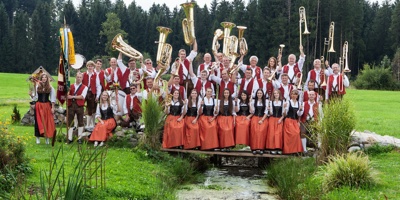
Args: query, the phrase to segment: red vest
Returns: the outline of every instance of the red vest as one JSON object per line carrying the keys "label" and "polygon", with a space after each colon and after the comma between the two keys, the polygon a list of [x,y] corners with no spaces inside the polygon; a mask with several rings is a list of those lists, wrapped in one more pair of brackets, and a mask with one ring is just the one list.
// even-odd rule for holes
{"label": "red vest", "polygon": [[[308,114],[310,109],[310,105],[309,105],[308,101],[303,101],[305,102],[304,105],[304,109],[303,107],[304,111],[303,114],[300,119],[302,123],[306,122]],[[312,108],[313,110],[313,115],[314,121],[317,121],[318,119],[318,104],[319,103],[315,102]]]}
{"label": "red vest", "polygon": [[[108,74],[111,75],[111,80],[112,81],[108,82],[107,81],[106,90],[109,90],[110,86],[114,83],[113,76],[113,74],[111,74],[111,67],[110,67],[106,69]],[[121,81],[122,82],[123,82],[122,79],[123,76],[121,71],[117,66],[116,70],[117,68],[117,73],[118,81],[122,89]],[[125,81],[124,86],[126,85],[126,79]]]}
{"label": "red vest", "polygon": [[[248,84],[246,88],[245,89],[250,97],[251,95],[252,97],[252,91],[254,83],[254,78],[251,78],[251,79]],[[240,87],[240,90],[238,96],[241,95],[242,92],[244,88],[246,80],[247,79],[243,78],[242,79]]]}
{"label": "red vest", "polygon": [[102,87],[102,91],[105,90],[105,81],[104,74],[104,70],[101,70],[98,74],[101,87]]}
{"label": "red vest", "polygon": [[[70,88],[69,95],[76,96],[77,96],[81,95],[83,91],[86,87],[87,86],[82,83],[82,85],[79,89],[75,95],[75,84],[72,84]],[[77,99],[75,100],[78,106],[84,106],[85,100],[86,99]],[[68,99],[68,104],[66,105],[71,106],[72,104],[72,99]]]}
{"label": "red vest", "polygon": [[121,80],[120,78],[119,80],[121,89],[123,90],[127,87],[128,87],[130,86],[125,84],[127,83],[129,79],[130,70],[131,69],[127,68],[122,76]]}
{"label": "red vest", "polygon": [[[309,98],[308,92],[310,91],[304,91],[303,96],[303,102],[307,102]],[[319,97],[319,95],[316,91],[315,93],[316,95],[315,100],[317,101]]]}
{"label": "red vest", "polygon": [[[180,86],[179,89],[179,93],[181,98],[184,99],[185,99],[184,93],[185,89],[183,86]],[[172,86],[171,92],[169,93],[173,94],[175,90],[178,90],[174,87],[176,86]]]}
{"label": "red vest", "polygon": [[[294,76],[298,77],[299,78],[301,73],[298,66],[298,63],[296,62],[293,69],[294,71]],[[289,71],[289,66],[287,65],[286,64],[283,68],[283,73],[288,73]],[[289,83],[292,84],[293,84],[294,77],[289,77]]]}
{"label": "red vest", "polygon": [[[199,95],[202,88],[201,79],[198,79],[196,84],[195,87],[196,90]],[[206,82],[204,86],[205,91],[207,88],[211,88],[211,84],[213,84],[209,81],[206,81]]]}
{"label": "red vest", "polygon": [[[273,91],[274,87],[273,86],[272,81],[267,81],[266,86],[266,90],[268,91],[264,91],[265,95],[268,94],[268,97],[271,98],[272,96]],[[263,89],[264,87],[262,79],[258,79],[257,81],[259,86],[259,88]]]}
{"label": "red vest", "polygon": [[[320,76],[320,82],[317,83],[319,89],[320,85],[321,84],[322,84],[325,78],[324,72],[325,71],[321,69],[319,76]],[[311,79],[316,81],[316,77],[317,75],[315,70],[310,70],[310,81]],[[325,90],[326,88],[326,86],[324,86],[321,88]]]}
{"label": "red vest", "polygon": [[223,96],[223,92],[225,88],[225,87],[229,89],[231,96],[234,92],[234,87],[235,87],[233,82],[229,81],[226,87],[225,85],[225,81],[221,80],[219,91],[219,97],[222,97]]}
{"label": "red vest", "polygon": [[[95,72],[94,72],[90,79],[90,89],[93,94],[96,95],[97,90],[96,89],[96,80],[97,76]],[[83,75],[83,77],[82,84],[87,85],[85,86],[89,85],[89,76],[87,72],[86,71]]]}
{"label": "red vest", "polygon": [[[282,84],[281,83],[281,87],[279,89],[280,91],[282,96],[284,97],[285,91]],[[290,93],[293,89],[293,87],[290,83],[289,85],[288,83],[289,95]],[[290,99],[290,94],[289,97]]]}
{"label": "red vest", "polygon": [[[133,112],[136,113],[140,113],[142,112],[141,107],[140,108],[141,103],[137,97],[136,95],[133,99]],[[131,114],[132,110],[130,108],[131,103],[132,99],[130,94],[126,96],[126,107],[128,111],[128,114]]]}
{"label": "red vest", "polygon": [[[261,75],[261,71],[262,71],[260,67],[256,66],[255,71],[256,75],[255,73],[255,78],[257,79],[261,79],[262,78]],[[247,69],[252,69],[251,65],[247,65]]]}
{"label": "red vest", "polygon": [[184,66],[187,70],[188,71],[189,71],[190,61],[187,59],[185,59],[183,63],[185,65],[180,64],[179,70],[178,72],[180,80],[179,84],[182,85],[183,85],[183,76],[184,78],[183,68]]}
{"label": "red vest", "polygon": [[[339,95],[343,95],[346,94],[345,88],[343,83],[343,79],[342,75],[339,75],[337,81],[336,79],[337,85],[336,91],[337,91]],[[330,75],[328,79],[328,85],[330,89],[328,92],[329,97],[330,96],[333,89],[334,89],[333,87],[334,75]],[[343,90],[341,91],[339,90],[339,86],[341,83]]]}

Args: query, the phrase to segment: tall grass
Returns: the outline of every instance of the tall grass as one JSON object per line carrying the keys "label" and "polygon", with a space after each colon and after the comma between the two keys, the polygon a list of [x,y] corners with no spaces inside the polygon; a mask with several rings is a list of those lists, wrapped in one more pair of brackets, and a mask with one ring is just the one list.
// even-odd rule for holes
{"label": "tall grass", "polygon": [[162,107],[158,101],[159,100],[151,95],[148,95],[148,97],[147,101],[142,103],[141,107],[142,111],[142,119],[145,125],[144,134],[143,138],[142,138],[140,146],[142,147],[149,148],[155,150],[160,149],[161,145],[160,138],[161,132],[164,122],[164,113]]}
{"label": "tall grass", "polygon": [[322,181],[323,190],[326,192],[338,188],[345,186],[352,188],[368,187],[375,182],[372,173],[368,156],[367,156],[359,152],[357,153],[353,153],[338,155],[331,157],[328,163],[323,168],[320,172],[323,178]]}
{"label": "tall grass", "polygon": [[323,161],[327,161],[327,158],[331,155],[342,154],[347,153],[348,146],[350,142],[351,136],[351,132],[354,130],[356,121],[354,113],[352,109],[348,100],[340,100],[332,99],[329,103],[324,106],[324,116],[321,121],[321,123],[315,123],[311,130],[313,131],[313,135],[318,135],[321,145],[320,147],[319,162]]}

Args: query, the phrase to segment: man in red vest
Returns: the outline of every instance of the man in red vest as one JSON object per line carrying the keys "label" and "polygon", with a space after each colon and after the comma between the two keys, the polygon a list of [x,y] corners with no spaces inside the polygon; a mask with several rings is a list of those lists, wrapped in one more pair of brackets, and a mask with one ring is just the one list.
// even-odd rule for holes
{"label": "man in red vest", "polygon": [[124,127],[128,127],[132,126],[130,124],[131,122],[135,122],[135,127],[138,128],[139,124],[139,119],[141,115],[141,106],[140,108],[142,98],[141,93],[137,92],[138,87],[134,84],[130,86],[130,94],[126,95],[123,107],[123,112],[125,116],[125,120],[121,120],[121,126]]}
{"label": "man in red vest", "polygon": [[212,57],[211,59],[211,54],[207,53],[205,53],[203,58],[204,62],[205,63],[200,64],[197,69],[197,76],[200,77],[201,75],[201,71],[205,70],[208,71],[208,69],[212,67],[213,63],[211,61]]}
{"label": "man in red vest", "polygon": [[87,72],[83,72],[83,77],[82,84],[87,86],[88,88],[87,94],[86,97],[86,128],[89,129],[93,129],[95,124],[95,119],[93,115],[96,111],[97,103],[99,99],[101,92],[101,87],[99,78],[95,72],[94,73],[95,63],[92,61],[88,61],[86,65],[87,67]]}
{"label": "man in red vest", "polygon": [[325,81],[326,84],[326,78],[330,75],[328,70],[327,69],[323,70],[321,68],[321,60],[319,59],[315,59],[313,65],[314,63],[314,69],[313,69],[308,72],[307,81],[306,79],[304,90],[309,90],[308,87],[308,83],[310,79],[314,80],[314,91],[323,96],[325,93],[326,86],[321,86],[324,81]]}
{"label": "man in red vest", "polygon": [[289,84],[293,85],[297,85],[295,83],[299,82],[298,81],[297,79],[300,77],[304,63],[305,59],[305,55],[303,51],[303,47],[301,44],[299,48],[300,50],[300,57],[298,62],[296,62],[296,57],[294,54],[290,54],[288,57],[288,64],[284,66],[283,67],[281,73],[286,73],[288,76],[289,80]]}
{"label": "man in red vest", "polygon": [[253,72],[252,69],[248,68],[245,71],[245,77],[240,79],[237,79],[237,84],[240,85],[240,88],[238,96],[240,97],[240,93],[241,94],[243,90],[246,90],[249,96],[253,98],[255,97],[255,91],[259,88],[258,83],[254,77],[253,79],[252,72]]}
{"label": "man in red vest", "polygon": [[[309,94],[311,91],[315,91],[314,89],[315,85],[315,81],[312,79],[311,78],[308,82],[308,85],[307,90],[303,91],[303,92],[300,96],[300,100],[298,101],[302,102],[305,102],[309,100]],[[315,99],[317,102],[321,102],[320,101],[321,96],[317,93],[314,95],[316,95]]]}
{"label": "man in red vest", "polygon": [[[214,86],[211,81],[208,80],[208,71],[203,69],[200,74],[200,79],[193,73],[193,69],[192,62],[189,68],[189,73],[191,77],[192,82],[194,86],[194,87],[199,95],[200,98],[202,98],[205,96],[207,87],[208,88],[211,88],[212,90],[213,95],[215,95]],[[211,60],[211,55],[210,58]]]}
{"label": "man in red vest", "polygon": [[105,90],[105,74],[103,69],[102,71],[102,61],[101,59],[97,59],[96,61],[96,65],[95,72],[97,75],[99,79],[101,87],[101,92]]}
{"label": "man in red vest", "polygon": [[[123,80],[123,74],[124,74],[126,70],[126,65],[125,68],[119,68],[117,64],[117,59],[115,58],[111,58],[110,61],[110,67],[105,70],[105,75],[107,84],[106,86],[106,90],[109,90],[111,85],[115,83],[118,83],[121,88],[124,89],[126,86],[126,80]],[[128,78],[127,76],[126,78]]]}
{"label": "man in red vest", "polygon": [[219,96],[217,97],[222,97],[224,89],[227,88],[230,90],[231,96],[234,99],[236,96],[237,91],[237,87],[235,86],[234,82],[231,81],[229,76],[228,73],[227,69],[224,69],[222,72],[221,78],[217,76],[215,76],[215,72],[211,72],[210,78],[219,85]]}
{"label": "man in red vest", "polygon": [[[316,139],[310,135],[312,134],[308,131],[312,128],[312,124],[317,122],[318,121],[319,109],[319,105],[317,101],[316,100],[316,93],[313,91],[309,91],[308,95],[309,97],[308,101],[303,102],[303,113],[300,119],[301,124],[300,122],[301,137],[303,149],[306,154],[307,150],[307,137],[310,138],[310,137]],[[311,146],[315,147],[315,144]]]}
{"label": "man in red vest", "polygon": [[171,77],[168,83],[168,85],[170,93],[171,95],[176,90],[178,90],[181,97],[184,101],[187,97],[186,96],[186,91],[185,87],[184,87],[179,84],[180,82],[180,77],[175,75],[171,75]]}
{"label": "man in red vest", "polygon": [[275,88],[279,89],[281,93],[285,100],[290,100],[290,94],[294,87],[293,85],[289,84],[289,76],[285,73],[284,73],[280,75],[281,82],[278,81],[274,82],[274,88]]}
{"label": "man in red vest", "polygon": [[[166,94],[165,93],[163,90],[161,90],[159,85],[155,83],[153,78],[148,78],[144,81],[146,81],[147,88],[142,91],[142,97],[145,101],[146,100],[148,99],[148,95],[153,95],[154,98],[158,97],[159,102],[162,103],[163,99],[164,99]],[[163,84],[162,82],[159,83]]]}
{"label": "man in red vest", "polygon": [[327,83],[327,86],[325,94],[325,101],[328,102],[328,100],[333,98],[337,98],[341,99],[346,92],[344,88],[349,87],[349,80],[347,76],[344,73],[340,74],[340,69],[338,64],[334,63],[332,66],[333,74],[329,76]]}
{"label": "man in red vest", "polygon": [[[271,98],[274,89],[274,85],[280,84],[277,82],[279,81],[272,79],[270,82],[269,78],[271,78],[271,73],[269,68],[264,68],[263,73],[263,78],[257,80],[259,88],[261,88],[263,91],[267,99]],[[275,84],[273,83],[276,82]]]}
{"label": "man in red vest", "polygon": [[[173,74],[177,73],[179,76],[180,81],[179,84],[184,87],[186,87],[190,92],[193,87],[193,83],[192,85],[189,75],[189,70],[190,62],[194,61],[194,60],[197,55],[197,41],[195,40],[193,44],[193,49],[190,53],[186,58],[186,50],[184,49],[180,49],[179,52],[179,59],[171,65],[171,74]],[[178,71],[177,72],[178,65],[179,67]]]}
{"label": "man in red vest", "polygon": [[256,79],[262,79],[262,71],[260,67],[258,66],[257,65],[258,61],[258,57],[254,55],[250,57],[249,62],[250,60],[250,65],[247,65],[243,64],[243,59],[244,55],[242,54],[238,62],[240,64],[238,64],[240,68],[243,72],[244,73],[246,73],[246,69],[251,69],[252,71],[252,77]]}
{"label": "man in red vest", "polygon": [[[67,105],[68,113],[67,119],[68,127],[71,127],[71,124],[74,119],[74,116],[77,115],[78,125],[77,124],[78,130],[78,142],[82,144],[81,138],[83,137],[84,121],[83,123],[84,108],[85,100],[88,89],[86,85],[82,84],[83,74],[79,72],[78,72],[76,76],[76,80],[75,84],[71,85],[69,92],[67,97],[68,101]],[[67,144],[72,143],[73,135],[73,128],[69,128],[68,133],[68,140]]]}

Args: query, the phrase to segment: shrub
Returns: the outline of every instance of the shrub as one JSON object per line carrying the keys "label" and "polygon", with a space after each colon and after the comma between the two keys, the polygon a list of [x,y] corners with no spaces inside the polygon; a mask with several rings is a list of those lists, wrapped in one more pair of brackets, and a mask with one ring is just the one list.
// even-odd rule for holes
{"label": "shrub", "polygon": [[[320,153],[318,159],[319,162],[327,160],[328,156],[333,155],[346,153],[348,148],[349,143],[351,138],[351,133],[355,127],[355,116],[353,110],[350,106],[349,101],[345,99],[343,100],[337,99],[331,99],[328,104],[325,105],[323,110],[324,116],[321,120],[321,123],[315,123],[313,127],[310,129],[315,138],[319,138],[321,144],[320,149]],[[315,137],[318,135],[320,137]]]}
{"label": "shrub", "polygon": [[294,158],[290,158],[273,162],[268,167],[266,171],[267,173],[266,177],[269,182],[276,187],[278,191],[278,195],[283,199],[291,200],[304,199],[318,199],[319,196],[321,196],[320,181],[312,177],[317,170],[317,166],[315,164],[315,158],[305,158],[307,159],[292,157]]}
{"label": "shrub", "polygon": [[397,86],[396,82],[393,77],[390,68],[378,67],[372,66],[372,67],[366,64],[363,69],[357,77],[356,81],[354,82],[354,86],[358,89],[379,90],[394,90],[399,89]]}
{"label": "shrub", "polygon": [[13,114],[12,112],[11,118],[12,124],[16,124],[16,123],[20,122],[21,118],[21,117],[18,107],[17,109],[17,105],[14,105],[13,110]]}
{"label": "shrub", "polygon": [[365,149],[364,152],[369,155],[375,155],[383,153],[387,153],[390,152],[395,149],[395,146],[393,145],[388,145],[384,146],[386,145],[373,144],[373,145]]}
{"label": "shrub", "polygon": [[141,146],[146,148],[155,149],[160,149],[161,145],[160,139],[161,129],[164,123],[164,114],[162,106],[158,103],[158,98],[155,98],[151,95],[149,95],[147,101],[142,103],[141,107],[142,111],[142,119],[144,123],[145,127],[144,131],[144,135],[141,141]]}
{"label": "shrub", "polygon": [[326,166],[321,169],[320,172],[322,176],[322,186],[324,191],[330,191],[336,188],[347,186],[351,188],[367,187],[374,183],[374,179],[372,175],[372,171],[369,160],[367,156],[361,153],[352,153],[348,154],[344,154],[330,157],[329,161]]}

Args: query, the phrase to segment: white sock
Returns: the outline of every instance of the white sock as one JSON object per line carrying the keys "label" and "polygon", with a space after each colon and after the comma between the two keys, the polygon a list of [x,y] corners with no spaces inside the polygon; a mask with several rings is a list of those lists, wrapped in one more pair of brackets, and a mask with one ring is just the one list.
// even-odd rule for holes
{"label": "white sock", "polygon": [[49,144],[49,138],[46,138],[46,144]]}
{"label": "white sock", "polygon": [[81,139],[83,136],[83,131],[84,127],[78,127],[78,139]]}
{"label": "white sock", "polygon": [[307,147],[306,146],[307,142],[307,138],[301,138],[303,149],[304,152],[307,152]]}
{"label": "white sock", "polygon": [[86,127],[90,127],[91,116],[87,115],[86,118]]}
{"label": "white sock", "polygon": [[36,137],[36,144],[40,144],[40,138],[38,137]]}
{"label": "white sock", "polygon": [[98,146],[98,141],[95,141],[94,144],[95,147]]}
{"label": "white sock", "polygon": [[73,132],[74,130],[71,126],[68,131],[68,140],[72,141],[73,139]]}

